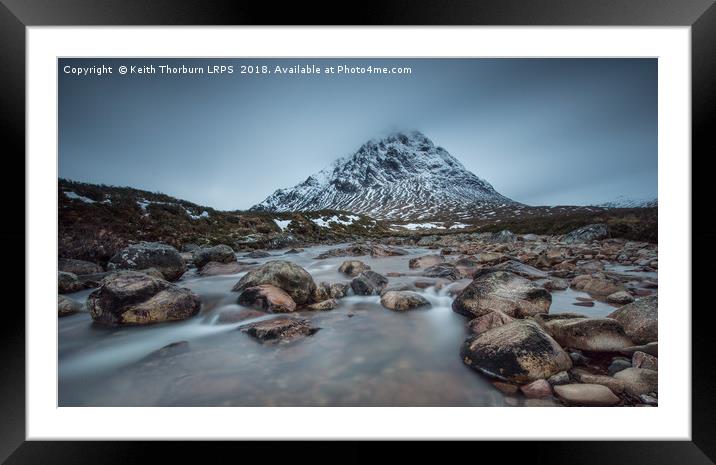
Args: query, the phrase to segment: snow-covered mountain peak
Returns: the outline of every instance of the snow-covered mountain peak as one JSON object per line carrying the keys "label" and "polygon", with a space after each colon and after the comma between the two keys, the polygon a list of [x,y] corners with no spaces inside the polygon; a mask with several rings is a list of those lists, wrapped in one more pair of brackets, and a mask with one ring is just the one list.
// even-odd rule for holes
{"label": "snow-covered mountain peak", "polygon": [[398,219],[424,218],[445,215],[463,218],[469,216],[471,210],[491,204],[516,204],[513,201],[497,193],[489,183],[470,172],[458,160],[419,131],[394,133],[382,138],[372,139],[362,145],[353,155],[336,160],[327,167],[290,189],[280,189],[251,209],[269,211],[307,211],[325,209],[337,209],[367,214],[377,218]]}

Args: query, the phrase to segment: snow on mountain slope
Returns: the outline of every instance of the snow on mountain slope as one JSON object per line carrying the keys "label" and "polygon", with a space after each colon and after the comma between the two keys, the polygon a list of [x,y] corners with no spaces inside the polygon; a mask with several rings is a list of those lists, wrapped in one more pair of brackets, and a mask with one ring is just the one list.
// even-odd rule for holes
{"label": "snow on mountain slope", "polygon": [[643,208],[658,207],[658,200],[655,198],[633,198],[625,196],[617,196],[614,200],[596,205],[595,206],[610,208]]}
{"label": "snow on mountain slope", "polygon": [[491,209],[522,205],[498,193],[489,183],[470,172],[454,157],[441,147],[436,147],[431,140],[421,133],[414,131],[406,133],[396,133],[382,139],[375,139],[366,143],[352,156],[339,159],[323,170],[309,177],[301,183],[289,189],[280,189],[250,210],[275,212],[332,209],[365,214],[379,219],[402,220],[447,217],[454,219],[469,218]]}

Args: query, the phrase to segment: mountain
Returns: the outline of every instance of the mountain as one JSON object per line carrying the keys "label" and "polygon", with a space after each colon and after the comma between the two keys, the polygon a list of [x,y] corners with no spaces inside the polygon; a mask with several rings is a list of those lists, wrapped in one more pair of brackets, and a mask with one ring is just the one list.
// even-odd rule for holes
{"label": "mountain", "polygon": [[262,202],[252,207],[252,211],[282,212],[333,209],[365,214],[374,218],[399,221],[447,218],[453,220],[466,219],[507,207],[520,207],[520,204],[500,194],[487,182],[466,169],[457,159],[441,147],[436,147],[431,140],[419,131],[393,133],[385,138],[368,141],[353,155],[339,159],[324,169],[291,188],[277,190]]}
{"label": "mountain", "polygon": [[594,206],[609,208],[649,208],[658,207],[658,200],[655,198],[635,198],[624,196],[618,196],[614,199]]}

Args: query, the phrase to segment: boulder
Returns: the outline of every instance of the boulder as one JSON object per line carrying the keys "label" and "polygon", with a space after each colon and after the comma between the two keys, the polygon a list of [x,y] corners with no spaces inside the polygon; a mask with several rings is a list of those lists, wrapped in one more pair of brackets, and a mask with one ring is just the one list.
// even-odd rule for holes
{"label": "boulder", "polygon": [[615,319],[621,323],[627,335],[637,344],[645,344],[658,341],[658,296],[654,296],[644,297],[622,307],[611,313],[609,317]]}
{"label": "boulder", "polygon": [[453,264],[447,263],[441,263],[427,268],[423,271],[422,276],[428,277],[439,278],[448,280],[453,281],[457,280],[461,278],[461,274],[459,270]]}
{"label": "boulder", "polygon": [[406,255],[409,253],[402,249],[395,247],[384,245],[377,244],[370,247],[370,254],[372,257],[376,257],[399,256]]}
{"label": "boulder", "polygon": [[552,395],[552,388],[549,382],[544,379],[539,379],[522,386],[521,385],[520,389],[524,395],[528,398],[537,399],[549,397]]}
{"label": "boulder", "polygon": [[584,406],[613,406],[618,404],[620,400],[608,387],[597,384],[569,384],[565,385],[554,386],[554,392],[569,405]]}
{"label": "boulder", "polygon": [[632,357],[632,366],[635,368],[643,368],[658,371],[658,358],[651,355],[641,351],[635,351]]}
{"label": "boulder", "polygon": [[67,297],[62,295],[58,295],[58,317],[62,317],[74,314],[80,312],[82,309],[82,305],[78,302],[73,299]]}
{"label": "boulder", "polygon": [[85,288],[85,286],[78,278],[75,274],[67,272],[59,271],[58,274],[58,293],[63,294],[76,292]]}
{"label": "boulder", "polygon": [[107,325],[140,325],[158,323],[169,321],[182,320],[197,314],[201,305],[199,297],[188,289],[181,288],[164,280],[140,272],[130,271],[121,271],[112,274],[103,279],[99,288],[90,294],[87,301],[87,306],[91,316],[96,323]]}
{"label": "boulder", "polygon": [[143,242],[131,245],[123,249],[114,255],[110,260],[107,266],[108,270],[143,270],[149,268],[155,268],[160,271],[166,280],[170,281],[174,281],[180,278],[187,269],[186,264],[177,250],[169,245],[153,242]]}
{"label": "boulder", "polygon": [[592,224],[581,227],[570,232],[565,235],[562,240],[563,242],[568,243],[589,242],[606,238],[609,236],[609,230],[606,224],[601,223],[599,224]]}
{"label": "boulder", "polygon": [[592,373],[584,369],[576,368],[570,372],[573,378],[581,383],[588,384],[599,384],[608,387],[613,392],[617,394],[624,392],[625,385],[623,381],[610,376],[601,375]]}
{"label": "boulder", "polygon": [[493,386],[499,390],[503,393],[508,395],[512,395],[516,394],[519,390],[519,386],[514,384],[500,381],[492,381]]}
{"label": "boulder", "polygon": [[555,290],[566,290],[569,286],[569,282],[564,279],[556,277],[551,277],[544,282],[543,285],[544,288],[550,291]]}
{"label": "boulder", "polygon": [[312,327],[308,321],[303,319],[280,318],[267,320],[249,324],[238,328],[243,332],[263,342],[271,342],[275,343],[284,342],[290,342],[308,336],[315,334],[320,328]]}
{"label": "boulder", "polygon": [[325,300],[307,306],[306,308],[310,310],[317,311],[327,311],[335,309],[338,305],[338,300],[332,298]]}
{"label": "boulder", "polygon": [[476,334],[480,334],[491,329],[502,326],[515,320],[511,317],[499,311],[494,311],[485,314],[470,321],[468,325],[471,333]]}
{"label": "boulder", "polygon": [[351,281],[351,287],[356,295],[378,295],[388,283],[388,279],[378,273],[368,270],[370,271],[365,271]]}
{"label": "boulder", "polygon": [[245,266],[241,265],[237,262],[227,263],[223,263],[211,261],[202,266],[199,272],[200,276],[209,276],[228,275],[237,274],[245,270],[247,268]]}
{"label": "boulder", "polygon": [[420,247],[422,247],[429,246],[434,244],[440,240],[440,236],[432,235],[434,236],[427,236],[421,237],[418,241],[416,245]]}
{"label": "boulder", "polygon": [[626,291],[618,291],[607,296],[607,301],[611,303],[618,304],[626,304],[630,303],[634,301],[634,297]]}
{"label": "boulder", "polygon": [[272,255],[270,253],[265,251],[259,250],[255,250],[245,255],[242,257],[249,258],[264,258],[269,257]]}
{"label": "boulder", "polygon": [[507,260],[493,267],[493,269],[497,269],[511,272],[532,280],[536,279],[547,278],[549,275],[545,272],[529,265],[520,262],[516,260]]}
{"label": "boulder", "polygon": [[409,261],[409,268],[413,269],[422,268],[427,268],[442,263],[446,260],[443,255],[429,255],[425,256],[414,258]]}
{"label": "boulder", "polygon": [[422,307],[429,306],[430,304],[423,296],[416,292],[410,291],[388,291],[390,292],[383,293],[381,299],[381,304],[388,309],[398,311],[404,311]]}
{"label": "boulder", "polygon": [[358,260],[348,260],[343,262],[340,266],[338,270],[340,272],[348,275],[354,277],[358,276],[361,272],[366,271],[372,268],[363,262]]}
{"label": "boulder", "polygon": [[245,289],[265,284],[269,284],[284,290],[293,300],[298,306],[311,303],[316,289],[316,285],[312,277],[305,269],[291,262],[280,260],[274,260],[266,263],[258,268],[250,271],[244,276],[239,281],[232,289],[234,291],[242,291]]}
{"label": "boulder", "polygon": [[268,284],[245,288],[236,302],[240,305],[263,310],[272,313],[289,313],[296,310],[296,304],[290,296],[283,290],[275,286]]}
{"label": "boulder", "polygon": [[571,287],[574,289],[593,294],[606,296],[623,290],[623,286],[605,277],[598,274],[592,275],[580,275],[574,278],[571,283]]}
{"label": "boulder", "polygon": [[553,386],[560,385],[569,384],[571,380],[569,375],[567,371],[562,371],[548,378],[547,381]]}
{"label": "boulder", "polygon": [[558,315],[548,315],[546,319],[540,315],[536,317],[536,321],[563,347],[582,350],[600,352],[613,352],[633,345],[632,341],[627,337],[621,325],[618,321],[608,318],[588,318],[574,317],[570,314],[562,318]]}
{"label": "boulder", "polygon": [[86,261],[66,258],[60,258],[58,261],[58,267],[59,271],[68,272],[77,275],[81,275],[101,273],[105,270],[98,264]]}
{"label": "boulder", "polygon": [[327,251],[320,254],[315,258],[319,259],[323,259],[335,257],[352,256],[358,256],[367,255],[371,253],[371,249],[368,245],[362,244],[354,244],[348,247],[333,249]]}
{"label": "boulder", "polygon": [[572,366],[570,357],[536,322],[528,320],[516,320],[507,324],[468,338],[461,347],[460,355],[465,364],[478,371],[489,376],[503,380],[523,384],[539,379],[545,379],[559,372],[569,370]]}
{"label": "boulder", "polygon": [[614,376],[617,373],[627,368],[631,368],[632,366],[630,361],[622,358],[614,358],[608,367],[607,370],[610,376]]}
{"label": "boulder", "polygon": [[202,269],[206,265],[211,262],[222,263],[227,264],[236,262],[236,256],[232,248],[227,245],[222,244],[217,246],[194,249],[193,254],[193,262],[198,269]]}
{"label": "boulder", "polygon": [[631,367],[620,371],[613,376],[615,378],[623,381],[625,386],[625,392],[633,396],[639,397],[641,394],[658,393],[658,372],[656,371],[643,368],[637,368]]}
{"label": "boulder", "polygon": [[511,317],[520,318],[548,312],[551,304],[551,295],[548,291],[523,277],[504,271],[485,270],[478,273],[475,278],[456,298],[453,302],[452,307],[455,312],[472,317],[479,317],[493,311],[500,311]]}

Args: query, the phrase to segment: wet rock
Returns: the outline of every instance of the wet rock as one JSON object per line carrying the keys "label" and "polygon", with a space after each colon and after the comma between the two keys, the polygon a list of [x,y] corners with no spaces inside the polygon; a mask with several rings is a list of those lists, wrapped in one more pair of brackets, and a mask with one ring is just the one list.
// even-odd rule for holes
{"label": "wet rock", "polygon": [[102,282],[99,288],[90,294],[87,301],[87,306],[93,319],[97,323],[107,325],[141,325],[186,319],[198,313],[201,305],[199,297],[188,289],[181,288],[164,280],[142,273],[134,271],[121,271],[107,276]]}
{"label": "wet rock", "polygon": [[553,386],[568,384],[571,382],[570,377],[567,371],[562,371],[548,378],[547,381]]}
{"label": "wet rock", "polygon": [[381,299],[381,304],[386,308],[397,311],[405,311],[421,307],[430,306],[430,303],[423,296],[416,292],[410,291],[388,291],[390,292],[383,293]]}
{"label": "wet rock", "polygon": [[554,290],[566,290],[569,286],[569,282],[566,280],[561,278],[551,277],[544,282],[543,285],[544,288],[551,291]]}
{"label": "wet rock", "polygon": [[373,257],[378,257],[399,256],[406,255],[409,253],[402,249],[395,247],[383,245],[373,245],[370,249],[370,255]]}
{"label": "wet rock", "polygon": [[332,249],[327,251],[320,254],[315,258],[319,259],[323,259],[335,257],[350,256],[361,256],[370,254],[371,248],[364,244],[354,244],[348,247]]}
{"label": "wet rock", "polygon": [[211,262],[230,264],[229,263],[236,263],[236,256],[232,248],[227,245],[222,244],[212,247],[198,248],[193,251],[193,262],[198,269],[202,269],[207,264]]}
{"label": "wet rock", "polygon": [[338,305],[338,300],[332,298],[325,300],[307,306],[306,308],[310,310],[317,311],[327,311],[335,309]]}
{"label": "wet rock", "polygon": [[573,302],[572,305],[584,307],[594,307],[594,301],[580,301],[576,302]]}
{"label": "wet rock", "polygon": [[610,376],[601,375],[592,373],[584,369],[576,368],[570,372],[573,378],[581,383],[588,384],[599,384],[608,387],[613,392],[617,394],[624,392],[625,386],[623,381]]}
{"label": "wet rock", "polygon": [[549,315],[553,318],[542,318],[540,314],[536,319],[545,330],[563,347],[588,351],[601,352],[609,351],[613,352],[633,345],[632,341],[627,337],[621,325],[618,321],[608,318],[576,318],[569,316],[560,319],[558,315]]}
{"label": "wet rock", "polygon": [[647,344],[625,348],[619,351],[621,354],[632,356],[635,351],[641,351],[653,356],[658,357],[658,342],[653,342]]}
{"label": "wet rock", "polygon": [[245,266],[243,266],[236,262],[229,263],[225,263],[215,262],[212,261],[207,263],[200,269],[199,274],[202,276],[209,276],[228,275],[237,274],[245,270]]}
{"label": "wet rock", "polygon": [[529,265],[520,262],[516,260],[510,260],[500,263],[492,268],[511,272],[529,279],[539,279],[548,277],[549,275],[545,272]]}
{"label": "wet rock", "polygon": [[260,309],[273,313],[289,313],[296,310],[296,304],[290,296],[282,289],[272,285],[266,284],[245,288],[236,302],[240,305]]}
{"label": "wet rock", "polygon": [[609,295],[623,290],[623,286],[605,277],[596,274],[594,275],[580,275],[574,278],[571,283],[571,287],[574,289],[598,295]]}
{"label": "wet rock", "polygon": [[644,404],[652,406],[658,406],[658,399],[655,397],[647,394],[643,394],[639,396],[639,400]]}
{"label": "wet rock", "polygon": [[429,277],[444,279],[448,280],[453,281],[460,279],[461,275],[458,269],[454,265],[447,263],[442,263],[437,265],[431,266],[427,268],[422,272],[422,276]]}
{"label": "wet rock", "polygon": [[169,344],[149,354],[140,361],[144,364],[153,364],[169,357],[171,357],[189,352],[190,348],[188,341],[178,341]]}
{"label": "wet rock", "polygon": [[615,378],[623,381],[625,386],[625,392],[633,396],[637,397],[642,394],[648,394],[654,392],[658,392],[658,372],[656,371],[642,368],[635,368],[631,367],[620,371],[613,376]]}
{"label": "wet rock", "polygon": [[607,224],[590,224],[574,230],[566,234],[563,238],[563,242],[568,243],[589,242],[606,238],[610,235]]}
{"label": "wet rock", "polygon": [[615,358],[609,366],[607,370],[610,376],[614,376],[617,373],[627,368],[631,368],[632,366],[630,361],[622,358]]}
{"label": "wet rock", "polygon": [[316,289],[316,285],[312,277],[305,269],[291,262],[280,260],[275,260],[268,262],[256,269],[250,271],[244,276],[239,281],[232,289],[234,291],[241,291],[250,287],[254,287],[259,285],[268,284],[275,286],[285,291],[293,300],[298,305],[303,305],[311,302],[313,296]]}
{"label": "wet rock", "polygon": [[181,252],[186,253],[190,253],[199,248],[198,244],[192,243],[184,243],[181,248]]}
{"label": "wet rock", "polygon": [[607,296],[607,301],[611,303],[620,304],[626,304],[630,303],[634,301],[634,297],[626,291],[619,291],[614,293]]}
{"label": "wet rock", "polygon": [[390,284],[381,290],[380,295],[382,296],[388,292],[395,291],[409,291],[414,290],[414,287],[410,286],[409,284],[403,283],[397,283],[395,284]]}
{"label": "wet rock", "polygon": [[583,355],[581,352],[577,351],[570,351],[569,356],[572,361],[573,365],[578,366],[585,366],[589,364],[590,362],[589,358]]}
{"label": "wet rock", "polygon": [[492,265],[500,262],[505,259],[505,255],[501,253],[489,252],[485,252],[477,255],[475,259],[477,265]]}
{"label": "wet rock", "polygon": [[554,392],[569,405],[584,406],[611,406],[619,404],[620,400],[610,389],[605,386],[596,384],[568,384],[566,385],[554,386]]}
{"label": "wet rock", "polygon": [[58,274],[58,293],[63,294],[76,292],[85,288],[84,284],[80,281],[76,275],[72,273],[64,272],[60,271]]}
{"label": "wet rock", "polygon": [[569,356],[537,323],[527,320],[516,320],[507,324],[468,338],[461,347],[460,355],[465,364],[482,373],[492,377],[521,384],[549,377],[561,371],[569,370],[572,366]]}
{"label": "wet rock", "polygon": [[528,398],[535,399],[539,399],[549,397],[552,395],[552,388],[549,382],[544,379],[538,379],[528,384],[520,386],[520,389],[524,395]]}
{"label": "wet rock", "polygon": [[241,331],[263,342],[290,342],[301,338],[315,334],[320,328],[312,327],[308,321],[303,319],[279,318],[253,323],[240,328]]}
{"label": "wet rock", "polygon": [[478,317],[493,311],[500,311],[509,316],[519,318],[548,312],[551,304],[551,295],[547,290],[524,278],[509,272],[502,271],[486,270],[478,273],[473,281],[457,296],[452,305],[453,311],[467,316]]}
{"label": "wet rock", "polygon": [[105,270],[98,264],[86,261],[66,258],[60,258],[58,261],[58,267],[59,271],[71,273],[77,275],[84,275],[88,274],[101,273]]}
{"label": "wet rock", "polygon": [[294,254],[298,254],[303,252],[305,250],[301,248],[293,248],[289,250],[285,252],[284,251],[284,255]]}
{"label": "wet rock", "polygon": [[512,395],[516,394],[519,390],[519,386],[514,384],[500,381],[492,381],[493,386],[503,393],[507,395]]}
{"label": "wet rock", "polygon": [[658,358],[641,351],[635,351],[632,357],[632,366],[635,368],[643,368],[655,371],[658,371]]}
{"label": "wet rock", "polygon": [[429,246],[434,244],[440,240],[440,236],[425,236],[418,240],[418,241],[416,245],[420,247],[424,247]]}
{"label": "wet rock", "polygon": [[443,255],[429,255],[425,256],[414,258],[409,261],[409,268],[413,269],[422,268],[426,268],[446,262]]}
{"label": "wet rock", "polygon": [[67,297],[62,295],[58,295],[57,302],[58,300],[58,317],[62,317],[74,314],[80,312],[82,309],[82,305],[78,302],[73,299]]}
{"label": "wet rock", "polygon": [[264,258],[269,257],[272,255],[270,253],[265,251],[259,250],[255,250],[245,255],[242,257],[247,258]]}
{"label": "wet rock", "polygon": [[356,295],[378,295],[388,283],[388,279],[378,273],[368,270],[370,271],[365,271],[351,281],[351,287]]}
{"label": "wet rock", "polygon": [[143,270],[149,268],[154,268],[160,271],[166,280],[170,281],[174,281],[180,278],[187,269],[186,264],[177,250],[169,245],[153,242],[142,242],[140,243],[131,245],[121,250],[111,258],[107,266],[108,270]]}
{"label": "wet rock", "polygon": [[358,276],[361,272],[366,271],[372,268],[363,262],[358,260],[348,260],[343,262],[340,266],[338,270],[340,272],[348,275],[354,277]]}
{"label": "wet rock", "polygon": [[621,323],[629,337],[633,339],[636,344],[643,344],[658,341],[658,298],[656,295],[638,299],[633,302],[618,309],[609,315],[610,318],[614,318]]}
{"label": "wet rock", "polygon": [[497,327],[502,326],[513,321],[513,318],[499,311],[494,311],[485,314],[470,321],[468,324],[471,334],[480,334]]}
{"label": "wet rock", "polygon": [[242,309],[228,309],[221,311],[216,321],[220,324],[228,324],[240,322],[248,319],[252,319],[268,315],[264,312],[252,309],[240,308]]}

